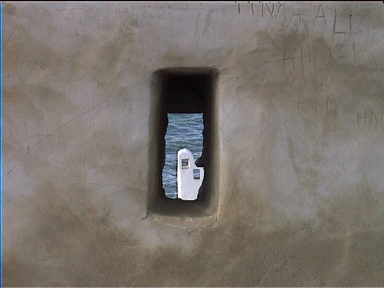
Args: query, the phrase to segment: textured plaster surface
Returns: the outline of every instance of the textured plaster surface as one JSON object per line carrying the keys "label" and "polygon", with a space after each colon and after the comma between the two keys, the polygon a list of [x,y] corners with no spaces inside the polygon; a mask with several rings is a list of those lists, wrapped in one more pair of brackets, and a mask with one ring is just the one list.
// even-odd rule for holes
{"label": "textured plaster surface", "polygon": [[[232,286],[279,285],[307,286],[326,285],[384,285],[384,4],[380,2],[342,3],[229,2],[225,3],[6,3],[5,12],[5,216],[4,281],[7,286],[149,285],[153,286],[210,285]],[[151,90],[151,76],[154,71],[169,67],[214,67],[219,71],[215,108],[219,158],[216,163],[218,208],[212,217],[160,217],[148,210],[152,136],[151,108],[157,101]]]}

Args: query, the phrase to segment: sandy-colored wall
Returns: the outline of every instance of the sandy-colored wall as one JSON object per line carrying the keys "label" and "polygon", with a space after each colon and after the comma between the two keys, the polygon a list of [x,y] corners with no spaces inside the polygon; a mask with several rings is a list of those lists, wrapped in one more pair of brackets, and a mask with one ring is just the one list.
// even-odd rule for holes
{"label": "sandy-colored wall", "polygon": [[[7,286],[36,285],[115,285],[224,285],[384,285],[384,3],[313,3],[229,2],[224,4],[180,3],[113,4],[7,3],[5,9],[5,224],[4,279]],[[165,67],[213,67],[219,70],[216,99],[218,170],[217,188],[218,208],[212,217],[166,217],[147,210],[151,179],[151,108],[158,101],[151,91],[152,72]]]}

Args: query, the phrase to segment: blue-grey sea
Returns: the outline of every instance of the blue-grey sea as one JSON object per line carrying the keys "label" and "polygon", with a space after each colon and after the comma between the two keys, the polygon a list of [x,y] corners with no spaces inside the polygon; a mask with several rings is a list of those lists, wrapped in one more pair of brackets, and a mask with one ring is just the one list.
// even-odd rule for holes
{"label": "blue-grey sea", "polygon": [[192,153],[196,161],[201,156],[203,145],[203,130],[204,126],[203,121],[203,113],[168,113],[168,124],[165,139],[165,162],[162,173],[163,187],[165,191],[166,197],[174,199],[177,198],[177,153],[180,149],[185,148],[189,149]]}

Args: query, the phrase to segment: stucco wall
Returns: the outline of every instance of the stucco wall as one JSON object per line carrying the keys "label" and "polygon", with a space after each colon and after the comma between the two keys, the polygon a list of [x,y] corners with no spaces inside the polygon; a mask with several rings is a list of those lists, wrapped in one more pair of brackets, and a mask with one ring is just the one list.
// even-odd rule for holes
{"label": "stucco wall", "polygon": [[[4,279],[7,286],[36,285],[115,285],[224,285],[384,285],[384,3],[294,3],[231,2],[225,3],[68,4],[50,3],[7,3],[5,9],[5,215]],[[151,90],[151,78],[154,71],[168,67],[211,67],[219,70],[215,108],[217,139],[217,212],[208,217],[160,216],[148,210],[154,143],[151,113],[158,100]]]}

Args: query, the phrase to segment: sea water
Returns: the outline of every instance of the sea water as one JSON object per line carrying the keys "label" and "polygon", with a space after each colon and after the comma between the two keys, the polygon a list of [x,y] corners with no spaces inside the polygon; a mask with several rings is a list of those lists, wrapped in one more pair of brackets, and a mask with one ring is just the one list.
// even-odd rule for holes
{"label": "sea water", "polygon": [[168,120],[168,124],[165,136],[165,163],[162,172],[162,182],[166,197],[174,199],[177,198],[177,153],[181,148],[186,148],[192,152],[195,160],[201,157],[203,146],[203,131],[204,127],[203,120],[203,113],[167,113]]}

